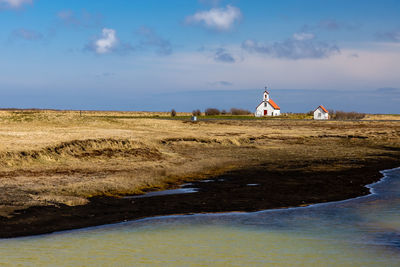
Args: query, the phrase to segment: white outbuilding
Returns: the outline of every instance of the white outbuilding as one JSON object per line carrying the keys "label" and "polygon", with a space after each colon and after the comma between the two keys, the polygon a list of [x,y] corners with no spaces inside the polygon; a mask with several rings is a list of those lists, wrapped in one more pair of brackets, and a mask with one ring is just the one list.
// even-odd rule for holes
{"label": "white outbuilding", "polygon": [[269,93],[266,89],[263,94],[263,100],[256,108],[255,115],[256,117],[269,116],[280,116],[280,107],[269,97]]}
{"label": "white outbuilding", "polygon": [[328,120],[329,118],[329,113],[327,109],[321,105],[314,111],[314,120]]}

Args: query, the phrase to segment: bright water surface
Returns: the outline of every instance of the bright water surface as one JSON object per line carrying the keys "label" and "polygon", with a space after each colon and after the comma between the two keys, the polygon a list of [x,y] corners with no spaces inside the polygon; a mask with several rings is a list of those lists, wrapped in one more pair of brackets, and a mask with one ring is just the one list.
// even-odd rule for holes
{"label": "bright water surface", "polygon": [[0,240],[0,266],[7,266],[129,266],[143,266],[147,265],[168,266],[203,266],[207,265],[228,266],[267,266],[400,266],[400,169],[385,172],[386,177],[382,182],[372,185],[373,195],[340,202],[316,205],[308,207],[247,213],[238,213],[160,217],[112,225],[65,232],[35,237]]}

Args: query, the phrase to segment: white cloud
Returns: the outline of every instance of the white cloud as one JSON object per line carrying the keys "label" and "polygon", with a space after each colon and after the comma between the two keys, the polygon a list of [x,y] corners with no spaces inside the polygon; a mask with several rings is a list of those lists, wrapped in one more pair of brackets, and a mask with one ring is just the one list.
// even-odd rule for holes
{"label": "white cloud", "polygon": [[124,42],[119,40],[115,29],[107,28],[102,28],[102,34],[85,45],[83,51],[90,51],[99,54],[116,53],[114,54],[126,55],[126,54],[136,50],[138,48],[133,46],[129,43]]}
{"label": "white cloud", "polygon": [[193,15],[187,17],[185,22],[192,24],[200,24],[205,26],[205,27],[221,31],[226,31],[230,29],[242,18],[242,14],[239,8],[229,5],[224,8],[213,8],[208,11],[202,11],[198,12]]}
{"label": "white cloud", "polygon": [[293,34],[293,39],[300,41],[309,40],[314,39],[315,35],[311,33],[307,33],[301,32],[303,33],[297,33]]}
{"label": "white cloud", "polygon": [[94,48],[97,54],[104,54],[109,52],[118,44],[118,40],[116,36],[116,31],[113,29],[104,28],[102,31],[102,37],[94,42]]}
{"label": "white cloud", "polygon": [[32,4],[33,2],[33,0],[0,0],[0,7],[15,8],[19,8],[25,4]]}

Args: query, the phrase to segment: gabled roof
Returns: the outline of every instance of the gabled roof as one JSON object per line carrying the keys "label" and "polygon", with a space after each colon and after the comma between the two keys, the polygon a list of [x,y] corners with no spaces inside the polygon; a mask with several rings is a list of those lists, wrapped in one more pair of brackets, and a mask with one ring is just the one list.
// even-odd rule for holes
{"label": "gabled roof", "polygon": [[317,107],[314,112],[319,108],[321,108],[325,113],[329,113],[327,109],[321,105]]}
{"label": "gabled roof", "polygon": [[279,110],[280,110],[280,107],[271,99],[270,98],[268,102],[274,109]]}
{"label": "gabled roof", "polygon": [[264,104],[264,102],[263,100],[258,106],[257,104],[256,110],[260,105]]}

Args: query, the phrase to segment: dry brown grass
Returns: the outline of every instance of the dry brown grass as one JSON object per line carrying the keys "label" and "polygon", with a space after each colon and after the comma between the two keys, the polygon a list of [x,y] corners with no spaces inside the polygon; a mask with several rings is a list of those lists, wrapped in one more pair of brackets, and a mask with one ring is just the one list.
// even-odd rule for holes
{"label": "dry brown grass", "polygon": [[[161,189],[173,186],[181,181],[199,178],[236,168],[246,167],[262,163],[268,164],[272,169],[300,169],[310,171],[324,169],[339,169],[355,167],[367,158],[376,158],[394,155],[400,148],[400,121],[354,121],[349,122],[335,121],[254,120],[250,121],[230,120],[202,121],[195,123],[178,120],[167,120],[151,118],[156,113],[124,112],[83,112],[82,117],[79,111],[0,111],[0,191],[0,215],[9,215],[12,210],[35,205],[57,205],[61,203],[69,205],[77,205],[86,203],[88,197],[96,195],[112,195],[135,194],[152,189]],[[170,117],[169,112],[157,114]]]}
{"label": "dry brown grass", "polygon": [[367,114],[364,119],[365,120],[400,120],[400,114]]}

